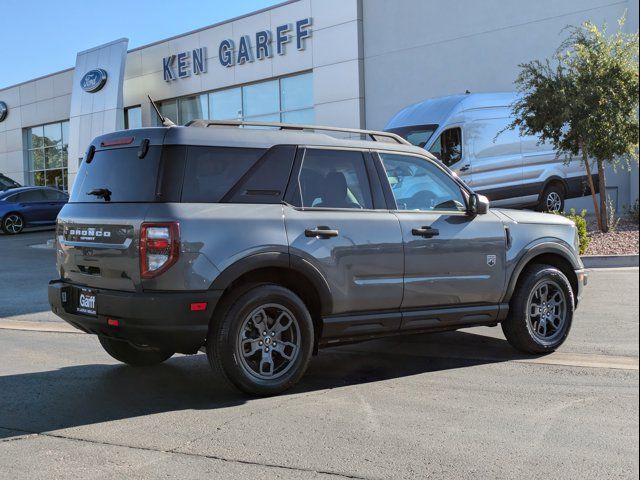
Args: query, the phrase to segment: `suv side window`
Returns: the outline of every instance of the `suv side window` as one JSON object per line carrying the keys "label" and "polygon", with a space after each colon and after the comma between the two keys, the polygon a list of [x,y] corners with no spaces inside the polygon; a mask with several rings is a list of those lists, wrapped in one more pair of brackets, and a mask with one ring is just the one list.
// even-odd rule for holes
{"label": "suv side window", "polygon": [[373,209],[371,190],[362,153],[358,151],[319,149],[306,149],[299,177],[299,188],[303,207],[361,209]]}
{"label": "suv side window", "polygon": [[466,211],[466,198],[458,184],[438,167],[427,160],[413,156],[394,154],[380,153],[381,158],[397,205],[398,210],[441,211]]}
{"label": "suv side window", "polygon": [[46,199],[46,200],[54,202],[60,202],[67,201],[68,198],[67,195],[60,191],[52,190],[44,190],[43,192]]}
{"label": "suv side window", "polygon": [[446,165],[450,167],[462,159],[462,135],[461,128],[455,127],[443,131],[433,144],[429,151]]}
{"label": "suv side window", "polygon": [[189,146],[188,151],[182,193],[182,202],[189,203],[219,203],[225,195],[258,160],[266,151],[262,149],[234,148],[222,147],[209,147]]}

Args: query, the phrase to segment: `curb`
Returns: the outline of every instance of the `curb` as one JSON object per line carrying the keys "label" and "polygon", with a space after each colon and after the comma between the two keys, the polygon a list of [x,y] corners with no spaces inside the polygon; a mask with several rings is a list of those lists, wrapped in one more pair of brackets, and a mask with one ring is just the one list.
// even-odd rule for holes
{"label": "curb", "polygon": [[611,268],[634,267],[639,267],[639,255],[587,255],[581,257],[584,264],[585,268]]}
{"label": "curb", "polygon": [[28,321],[24,321],[1,319],[0,322],[0,329],[29,331],[42,332],[64,333],[71,334],[82,334],[83,332],[72,327],[72,326],[62,322],[48,322]]}

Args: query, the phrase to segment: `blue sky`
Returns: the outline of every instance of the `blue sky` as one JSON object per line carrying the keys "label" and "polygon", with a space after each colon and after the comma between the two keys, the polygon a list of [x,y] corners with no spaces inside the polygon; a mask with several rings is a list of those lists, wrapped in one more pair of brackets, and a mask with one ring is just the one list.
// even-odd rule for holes
{"label": "blue sky", "polygon": [[123,37],[129,38],[129,49],[225,20],[282,2],[282,0],[108,0],[95,1],[64,0],[0,0],[0,89],[5,87],[74,66],[77,52]]}

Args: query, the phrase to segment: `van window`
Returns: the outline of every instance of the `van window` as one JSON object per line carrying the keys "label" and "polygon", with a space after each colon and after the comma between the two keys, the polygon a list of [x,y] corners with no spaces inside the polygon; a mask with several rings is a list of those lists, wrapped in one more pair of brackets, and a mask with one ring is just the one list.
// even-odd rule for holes
{"label": "van window", "polygon": [[373,209],[373,204],[370,186],[362,153],[358,151],[350,151],[315,149],[308,149],[305,153],[299,177],[299,183],[303,207],[365,209]]}
{"label": "van window", "polygon": [[108,189],[110,193],[109,203],[126,202],[151,202],[155,201],[156,186],[161,148],[160,146],[151,146],[146,156],[142,159],[138,159],[138,147],[132,147],[103,150],[97,150],[91,162],[82,162],[72,191],[70,203],[101,203],[107,201],[102,196],[90,195],[90,192],[102,189]]}
{"label": "van window", "polygon": [[458,162],[462,159],[462,135],[460,127],[444,130],[429,150],[432,154],[446,165],[450,167]]}
{"label": "van window", "polygon": [[430,125],[421,125],[402,127],[390,129],[386,130],[400,136],[408,141],[412,144],[423,149],[439,126],[431,123]]}
{"label": "van window", "polygon": [[222,147],[208,147],[192,146],[188,148],[187,159],[182,192],[182,202],[189,203],[219,203],[225,195],[257,161],[265,153],[265,149],[230,148]]}

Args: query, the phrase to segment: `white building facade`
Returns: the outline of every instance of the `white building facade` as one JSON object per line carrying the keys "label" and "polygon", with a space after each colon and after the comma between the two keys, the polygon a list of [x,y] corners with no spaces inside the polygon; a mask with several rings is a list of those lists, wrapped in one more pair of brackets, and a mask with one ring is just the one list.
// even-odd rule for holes
{"label": "white building facade", "polygon": [[[147,94],[157,101],[162,113],[180,125],[196,118],[270,121],[381,129],[396,112],[410,104],[432,97],[469,91],[476,92],[509,91],[518,72],[518,63],[549,57],[563,38],[562,28],[589,20],[615,26],[618,18],[627,12],[627,31],[638,30],[638,1],[575,0],[530,2],[503,0],[445,2],[440,0],[292,0],[267,9],[128,51],[128,39],[121,39],[78,53],[75,67],[0,90],[0,101],[6,105],[6,116],[0,123],[0,172],[24,184],[50,185],[69,190],[86,147],[94,136],[119,129],[158,125]],[[639,196],[637,170],[631,174],[620,172],[609,175],[610,193],[617,205],[630,204]],[[575,205],[589,207],[589,201],[578,201]]]}

